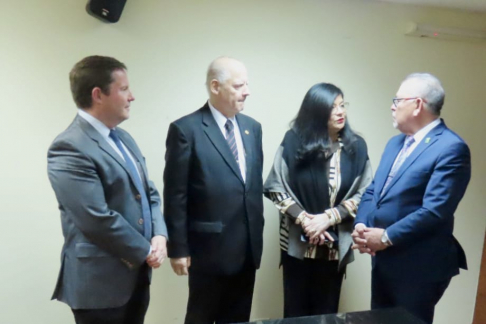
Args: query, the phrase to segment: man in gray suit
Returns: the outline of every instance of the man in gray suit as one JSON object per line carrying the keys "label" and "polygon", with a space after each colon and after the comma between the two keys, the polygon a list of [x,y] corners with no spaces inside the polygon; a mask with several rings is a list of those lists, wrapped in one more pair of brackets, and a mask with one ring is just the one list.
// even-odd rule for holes
{"label": "man in gray suit", "polygon": [[166,245],[167,231],[160,209],[161,200],[153,183],[149,180],[144,158],[133,138],[125,131],[117,127],[120,123],[129,118],[130,104],[134,99],[130,90],[125,65],[112,57],[90,56],[78,62],[70,72],[71,91],[79,112],[71,125],[55,139],[48,151],[48,175],[59,204],[63,234],[65,239],[61,255],[61,268],[55,290],[52,298],[66,303],[71,307],[77,324],[94,323],[126,324],[143,323],[149,300],[149,288],[152,268],[158,268],[166,257]]}

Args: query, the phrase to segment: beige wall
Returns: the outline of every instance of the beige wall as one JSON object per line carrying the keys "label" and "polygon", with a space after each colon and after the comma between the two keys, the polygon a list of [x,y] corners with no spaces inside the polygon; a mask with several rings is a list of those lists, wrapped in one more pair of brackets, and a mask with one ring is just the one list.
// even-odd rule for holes
{"label": "beige wall", "polygon": [[[403,36],[406,23],[411,21],[486,30],[486,15],[349,0],[270,0],[266,1],[182,0],[128,0],[121,21],[116,24],[104,24],[84,13],[84,0],[33,0],[28,1],[2,1],[0,16],[0,87],[2,96],[0,122],[1,172],[0,200],[2,224],[0,228],[0,289],[0,323],[73,323],[69,308],[61,303],[49,301],[57,276],[62,238],[56,201],[46,176],[46,150],[56,134],[65,129],[75,115],[75,109],[70,96],[67,75],[71,67],[84,56],[98,54],[115,56],[128,65],[131,84],[135,97],[131,119],[123,124],[137,140],[148,161],[151,177],[161,190],[166,134],[169,122],[202,106],[206,99],[204,84],[206,66],[214,58],[223,54],[237,57],[248,65],[252,93],[244,112],[262,122],[264,132],[265,176],[269,170],[275,150],[309,87],[317,82],[328,81],[340,86],[351,103],[350,124],[367,139],[372,166],[376,169],[386,141],[397,132],[392,128],[389,106],[401,79],[412,71],[431,71],[443,81],[447,96],[443,116],[449,126],[463,136],[471,147],[473,160],[473,179],[456,215],[456,235],[466,251],[470,269],[454,279],[437,308],[437,323],[470,323],[474,306],[482,243],[486,221],[483,207],[486,174],[483,125],[486,117],[486,44],[430,40]],[[252,318],[280,317],[282,310],[281,273],[278,268],[277,213],[269,202],[265,202],[267,224],[262,269],[258,272]],[[187,278],[176,277],[166,263],[163,268],[155,272],[147,323],[182,323],[187,295]],[[344,284],[341,305],[341,311],[367,310],[370,298],[370,258],[360,255],[348,269],[348,277]]]}

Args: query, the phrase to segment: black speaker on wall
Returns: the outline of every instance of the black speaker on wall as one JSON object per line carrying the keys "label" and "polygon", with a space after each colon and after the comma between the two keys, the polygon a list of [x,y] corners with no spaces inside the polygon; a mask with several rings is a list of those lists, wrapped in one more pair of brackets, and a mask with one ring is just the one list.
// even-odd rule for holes
{"label": "black speaker on wall", "polygon": [[87,9],[88,13],[104,21],[113,23],[118,22],[121,16],[124,7],[127,0],[90,0],[87,5]]}

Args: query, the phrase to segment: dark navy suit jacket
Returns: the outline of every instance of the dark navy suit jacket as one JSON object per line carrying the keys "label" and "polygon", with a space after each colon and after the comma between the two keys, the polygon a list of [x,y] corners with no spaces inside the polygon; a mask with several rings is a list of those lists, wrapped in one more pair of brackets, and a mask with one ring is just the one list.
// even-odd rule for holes
{"label": "dark navy suit jacket", "polygon": [[415,281],[430,282],[445,280],[459,273],[459,268],[467,269],[465,253],[453,235],[454,221],[454,213],[465,192],[471,175],[470,152],[467,144],[442,122],[430,131],[407,158],[383,194],[381,192],[391,168],[404,143],[405,135],[401,134],[394,137],[387,144],[373,182],[362,197],[355,223],[363,223],[367,226],[386,229],[393,246],[377,253],[373,260],[373,269],[393,279],[414,279]]}
{"label": "dark navy suit jacket", "polygon": [[261,125],[250,117],[240,114],[236,115],[246,155],[246,181],[243,181],[239,167],[207,104],[203,108],[172,123],[169,128],[166,145],[166,164],[164,172],[164,211],[170,238],[168,245],[168,253],[170,258],[191,257],[191,270],[202,273],[220,275],[232,275],[242,270],[246,262],[250,261],[255,268],[259,267],[262,253],[264,220],[263,215],[263,191],[262,168],[263,162]]}

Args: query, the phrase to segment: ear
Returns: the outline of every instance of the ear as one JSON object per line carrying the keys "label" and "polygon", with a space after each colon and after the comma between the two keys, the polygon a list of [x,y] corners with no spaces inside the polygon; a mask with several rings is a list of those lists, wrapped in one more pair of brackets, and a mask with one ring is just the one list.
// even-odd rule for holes
{"label": "ear", "polygon": [[102,100],[102,94],[103,94],[100,88],[98,87],[94,87],[96,88],[93,88],[91,93],[92,99],[93,104],[96,103],[100,104]]}
{"label": "ear", "polygon": [[417,99],[417,106],[414,110],[413,112],[413,116],[417,116],[425,109],[424,104],[424,103],[423,99],[419,98],[415,99],[416,101]]}
{"label": "ear", "polygon": [[210,92],[215,95],[219,94],[220,88],[220,84],[217,79],[212,79],[210,83]]}

